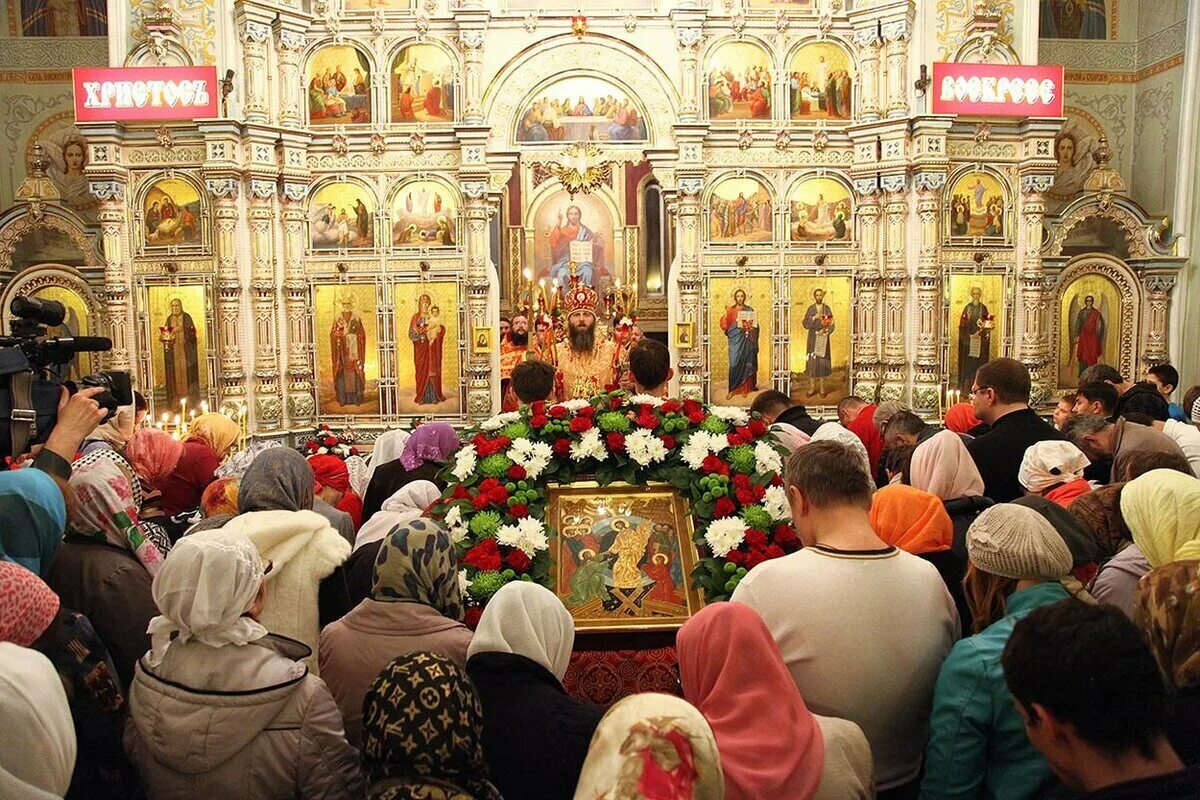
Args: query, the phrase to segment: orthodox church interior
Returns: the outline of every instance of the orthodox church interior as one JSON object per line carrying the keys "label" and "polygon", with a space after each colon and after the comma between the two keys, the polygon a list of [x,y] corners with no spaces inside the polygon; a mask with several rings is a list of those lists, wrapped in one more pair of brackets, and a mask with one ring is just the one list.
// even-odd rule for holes
{"label": "orthodox church interior", "polygon": [[[616,352],[640,334],[671,348],[674,396],[740,406],[772,387],[826,415],[843,396],[904,401],[931,418],[968,394],[978,365],[1005,355],[1029,365],[1036,405],[1049,407],[1091,363],[1111,363],[1128,376],[1170,360],[1189,385],[1200,379],[1200,349],[1186,337],[1200,322],[1200,290],[1191,245],[1200,222],[1196,158],[1200,103],[1200,15],[1184,0],[626,0],[619,4],[550,0],[3,0],[0,32],[0,314],[7,334],[17,296],[62,301],[68,333],[112,338],[111,351],[81,355],[71,372],[129,369],[157,424],[172,428],[203,407],[235,414],[253,437],[285,438],[323,423],[352,429],[367,446],[377,432],[431,418],[466,426],[500,411],[511,338],[500,335],[518,317],[538,353],[554,361],[556,326],[580,285],[593,288],[601,337]],[[166,121],[77,117],[72,69],[215,67],[215,115]],[[980,67],[1062,65],[1061,117],[934,113],[934,62]],[[602,387],[562,386],[568,395]]]}

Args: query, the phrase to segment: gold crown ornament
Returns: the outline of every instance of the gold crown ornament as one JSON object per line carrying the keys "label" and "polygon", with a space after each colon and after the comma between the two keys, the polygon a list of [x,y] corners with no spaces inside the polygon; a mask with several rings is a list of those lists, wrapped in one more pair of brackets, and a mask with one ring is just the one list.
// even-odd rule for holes
{"label": "gold crown ornament", "polygon": [[581,283],[579,275],[575,272],[573,262],[571,268],[570,284],[563,298],[564,311],[568,317],[573,313],[585,311],[595,314],[598,308],[599,294],[594,288],[589,285]]}

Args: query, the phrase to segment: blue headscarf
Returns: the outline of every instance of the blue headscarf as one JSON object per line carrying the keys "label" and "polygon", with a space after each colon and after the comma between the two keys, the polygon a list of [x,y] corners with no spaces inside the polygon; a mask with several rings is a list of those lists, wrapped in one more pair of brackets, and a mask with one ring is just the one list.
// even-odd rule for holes
{"label": "blue headscarf", "polygon": [[66,506],[61,490],[48,474],[36,468],[25,468],[20,470],[0,472],[0,543],[0,559],[17,563],[42,577],[46,575],[61,543],[66,521]]}

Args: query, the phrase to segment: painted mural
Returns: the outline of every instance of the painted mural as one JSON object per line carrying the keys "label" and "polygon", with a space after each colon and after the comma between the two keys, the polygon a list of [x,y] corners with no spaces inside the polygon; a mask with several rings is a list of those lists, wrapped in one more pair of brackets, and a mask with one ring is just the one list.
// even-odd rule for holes
{"label": "painted mural", "polygon": [[790,114],[792,119],[849,119],[853,114],[853,85],[855,76],[852,62],[848,54],[839,46],[826,42],[815,42],[802,46],[796,53],[789,67],[788,82],[790,98]]}
{"label": "painted mural", "polygon": [[625,90],[608,80],[591,77],[569,77],[553,83],[543,89],[518,117],[516,141],[532,143],[565,141],[570,142],[588,141],[641,142],[648,140],[647,125],[644,112]]}
{"label": "painted mural", "polygon": [[374,197],[363,187],[356,183],[344,182],[336,182],[323,185],[314,193],[309,210],[310,245],[314,250],[370,248],[375,244],[373,218],[375,207]]}
{"label": "painted mural", "polygon": [[150,247],[163,246],[195,246],[202,244],[202,225],[201,218],[203,211],[198,191],[190,182],[175,178],[165,178],[154,183],[144,196],[142,206],[145,244]]}
{"label": "painted mural", "polygon": [[1006,213],[1005,192],[998,179],[992,174],[985,172],[971,172],[959,177],[950,191],[949,231],[952,238],[997,238],[1006,236]]}
{"label": "painted mural", "polygon": [[457,226],[458,212],[456,194],[441,182],[429,180],[420,180],[405,184],[395,194],[392,205],[392,244],[398,247],[443,247],[454,246],[457,242]]}
{"label": "painted mural", "polygon": [[727,178],[719,183],[712,191],[709,201],[709,241],[714,242],[767,242],[773,239],[771,195],[765,186],[755,178]]}
{"label": "painted mural", "polygon": [[393,62],[390,88],[390,112],[392,122],[448,122],[454,120],[456,86],[455,81],[456,63],[446,51],[436,45],[416,44],[401,49]]}
{"label": "painted mural", "polygon": [[1057,201],[1065,202],[1075,198],[1083,189],[1085,181],[1094,167],[1093,153],[1098,149],[1100,138],[1105,135],[1104,129],[1094,117],[1078,109],[1065,109],[1066,120],[1061,131],[1055,139],[1055,158],[1057,163],[1053,183],[1046,196]]}
{"label": "painted mural", "polygon": [[332,45],[323,48],[316,53],[309,63],[307,77],[309,118],[312,124],[321,125],[344,124],[359,124],[371,122],[371,100],[370,93],[371,77],[370,64],[365,55],[355,48],[341,45]]}
{"label": "painted mural", "polygon": [[852,201],[849,191],[841,182],[830,178],[810,178],[799,183],[792,191],[789,201],[789,228],[791,241],[798,242],[849,241],[853,236]]}
{"label": "painted mural", "polygon": [[1039,33],[1040,38],[1063,39],[1079,39],[1102,40],[1108,38],[1108,0],[1040,0]]}
{"label": "painted mural", "polygon": [[729,42],[716,49],[710,56],[706,66],[709,117],[714,120],[725,119],[769,119],[772,115],[772,74],[770,58],[764,48],[749,42]]}

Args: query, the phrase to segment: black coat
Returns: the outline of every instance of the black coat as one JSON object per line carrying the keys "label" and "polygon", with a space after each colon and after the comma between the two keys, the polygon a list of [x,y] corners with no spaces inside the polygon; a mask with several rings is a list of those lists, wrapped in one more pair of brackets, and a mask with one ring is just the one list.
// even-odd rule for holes
{"label": "black coat", "polygon": [[1166,421],[1169,417],[1169,404],[1154,385],[1146,381],[1142,381],[1133,384],[1130,389],[1119,396],[1113,416],[1114,418],[1131,414],[1144,414],[1155,420]]}
{"label": "black coat", "polygon": [[985,483],[984,495],[998,503],[1009,502],[1023,496],[1024,492],[1018,480],[1018,474],[1026,449],[1037,442],[1063,439],[1062,434],[1043,420],[1032,409],[1026,408],[1006,414],[995,421],[990,432],[977,437],[968,445],[968,449]]}
{"label": "black coat", "polygon": [[413,481],[424,480],[432,482],[442,491],[446,488],[445,482],[439,478],[443,465],[427,461],[423,462],[412,470],[406,470],[398,458],[378,467],[373,474],[363,500],[363,514],[362,519],[364,523],[381,510],[382,505],[397,491]]}
{"label": "black coat", "polygon": [[321,582],[319,590],[319,602],[320,624],[322,628],[332,622],[338,620],[369,596],[373,586],[373,573],[375,561],[384,540],[367,543],[353,552],[350,557],[331,574]]}
{"label": "black coat", "polygon": [[486,651],[472,656],[465,666],[483,705],[483,748],[491,779],[506,800],[572,800],[593,734],[603,715],[603,709],[571,698],[556,678],[542,666],[521,655]]}
{"label": "black coat", "polygon": [[1172,696],[1171,710],[1166,728],[1169,740],[1183,762],[1190,765],[1200,764],[1200,686],[1187,690],[1183,690]]}
{"label": "black coat", "polygon": [[773,422],[790,424],[809,436],[813,435],[824,422],[811,417],[803,405],[794,405],[779,414]]}
{"label": "black coat", "polygon": [[943,505],[953,524],[954,530],[953,552],[965,562],[967,558],[966,543],[966,533],[971,524],[982,512],[995,504],[992,500],[986,497],[975,496],[943,500]]}

